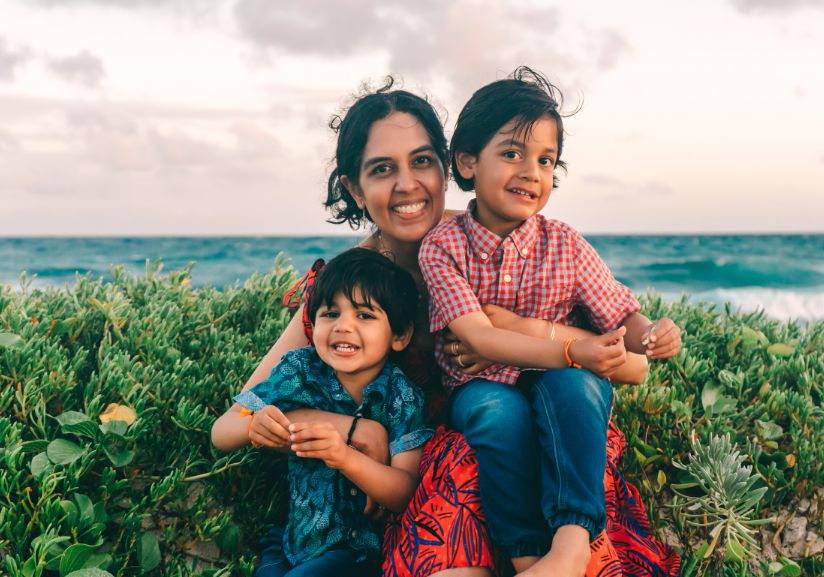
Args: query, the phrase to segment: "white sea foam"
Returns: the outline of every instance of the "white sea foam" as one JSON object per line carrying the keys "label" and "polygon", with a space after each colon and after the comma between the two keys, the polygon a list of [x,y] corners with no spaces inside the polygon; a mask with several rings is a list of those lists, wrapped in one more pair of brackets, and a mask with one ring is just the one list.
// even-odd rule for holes
{"label": "white sea foam", "polygon": [[793,319],[811,322],[824,320],[824,287],[815,287],[809,290],[786,290],[752,287],[754,288],[717,289],[691,295],[691,301],[706,301],[721,305],[728,302],[744,311],[753,311],[762,308],[769,317],[785,321]]}

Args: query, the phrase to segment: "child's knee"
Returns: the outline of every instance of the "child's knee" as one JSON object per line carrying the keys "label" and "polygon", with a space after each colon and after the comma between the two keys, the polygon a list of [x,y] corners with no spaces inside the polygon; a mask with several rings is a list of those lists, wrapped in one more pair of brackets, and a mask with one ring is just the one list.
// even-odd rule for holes
{"label": "child's knee", "polygon": [[507,436],[517,435],[518,431],[522,429],[526,432],[532,432],[531,409],[528,400],[516,387],[492,382],[480,382],[467,385],[473,388],[461,392],[452,408],[453,420],[460,421],[461,428],[467,437],[486,434],[500,435],[502,431],[506,431]]}
{"label": "child's knee", "polygon": [[548,371],[535,383],[534,395],[550,401],[564,410],[574,410],[593,411],[608,418],[612,405],[614,392],[611,384],[608,379],[599,377],[589,370],[569,368]]}

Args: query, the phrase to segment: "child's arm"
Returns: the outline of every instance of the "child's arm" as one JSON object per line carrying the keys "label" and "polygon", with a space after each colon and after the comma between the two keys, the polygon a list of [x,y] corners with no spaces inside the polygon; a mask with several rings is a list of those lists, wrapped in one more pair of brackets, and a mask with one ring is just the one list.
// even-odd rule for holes
{"label": "child's arm", "polygon": [[346,445],[343,437],[331,423],[293,423],[289,428],[293,443],[292,448],[298,457],[322,459],[329,467],[339,470],[367,495],[391,511],[398,513],[404,511],[413,496],[418,482],[418,472],[422,451],[422,447],[396,454],[391,459],[390,465],[384,465]]}
{"label": "child's arm", "polygon": [[[543,369],[564,368],[568,366],[563,351],[563,342],[537,338],[494,327],[487,316],[483,312],[477,311],[458,317],[448,324],[449,328],[460,340],[469,344],[478,354],[490,360],[511,366]],[[569,355],[573,361],[601,376],[609,376],[627,360],[623,342],[624,327],[608,333],[577,340],[569,347]]]}
{"label": "child's arm", "polygon": [[[546,339],[551,335],[554,339],[562,342],[569,337],[580,339],[591,337],[594,333],[577,327],[569,326],[541,319],[523,317],[505,308],[495,305],[483,305],[483,312],[487,315],[494,326],[523,334]],[[640,384],[645,380],[648,369],[648,364],[646,356],[627,351],[626,362],[615,370],[610,376],[611,382],[626,384]],[[465,364],[471,364],[477,358],[475,354],[469,355],[463,352]],[[457,353],[467,346],[458,344],[455,348]],[[449,351],[448,344],[444,350]]]}

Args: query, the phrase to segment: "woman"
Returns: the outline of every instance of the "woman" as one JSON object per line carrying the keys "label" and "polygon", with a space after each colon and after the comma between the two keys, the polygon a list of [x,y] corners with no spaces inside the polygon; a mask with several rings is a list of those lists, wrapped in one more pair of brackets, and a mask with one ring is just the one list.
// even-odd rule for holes
{"label": "woman", "polygon": [[[332,223],[348,222],[355,229],[365,221],[373,223],[376,231],[359,245],[388,255],[413,275],[423,295],[427,295],[416,259],[423,236],[443,219],[448,160],[446,140],[437,114],[426,101],[405,91],[392,91],[392,78],[381,90],[361,97],[342,118],[336,118],[330,125],[338,134],[334,169],[329,179],[326,206],[333,213]],[[384,575],[433,575],[447,577],[491,575],[497,567],[482,511],[474,455],[461,435],[441,427],[425,449],[421,469],[421,484],[407,512],[390,519],[385,541]],[[437,419],[446,400],[432,353],[434,340],[428,330],[427,297],[420,302],[413,341],[398,364],[426,391],[430,414]],[[244,390],[263,380],[286,351],[308,344],[302,314],[298,313],[246,383]],[[284,424],[289,422],[274,408],[256,420],[251,435],[253,440],[272,449],[286,448]],[[354,445],[375,459],[386,459],[386,432],[376,423],[361,418],[352,438]],[[513,397],[479,409],[489,421],[499,423],[515,443],[521,434],[530,434],[510,404]],[[598,547],[588,574],[621,574],[620,562],[608,539],[604,536],[593,545]],[[289,421],[329,420],[346,436],[353,422],[351,417],[304,410],[288,413]],[[490,318],[509,329],[527,332],[543,329],[533,320],[516,317],[503,311],[489,309]],[[451,348],[469,373],[481,371],[487,364],[459,342]],[[622,379],[632,381],[643,379],[645,361],[627,364]],[[555,338],[582,335],[579,329],[557,326]],[[213,438],[221,432],[213,430]]]}

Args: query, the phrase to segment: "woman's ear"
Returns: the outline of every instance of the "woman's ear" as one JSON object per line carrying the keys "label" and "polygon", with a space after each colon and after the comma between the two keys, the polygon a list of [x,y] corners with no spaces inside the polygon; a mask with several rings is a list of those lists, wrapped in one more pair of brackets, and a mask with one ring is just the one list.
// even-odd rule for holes
{"label": "woman's ear", "polygon": [[473,180],[475,175],[474,173],[477,160],[477,156],[464,152],[460,152],[455,155],[456,166],[460,176],[467,180]]}
{"label": "woman's ear", "polygon": [[339,177],[341,183],[346,189],[353,198],[360,209],[363,210],[365,207],[365,201],[363,196],[360,190],[358,185],[350,181],[350,180],[345,174]]}
{"label": "woman's ear", "polygon": [[402,335],[393,335],[392,340],[392,351],[399,352],[405,349],[410,343],[414,328],[414,325],[410,323],[410,324],[406,330]]}

